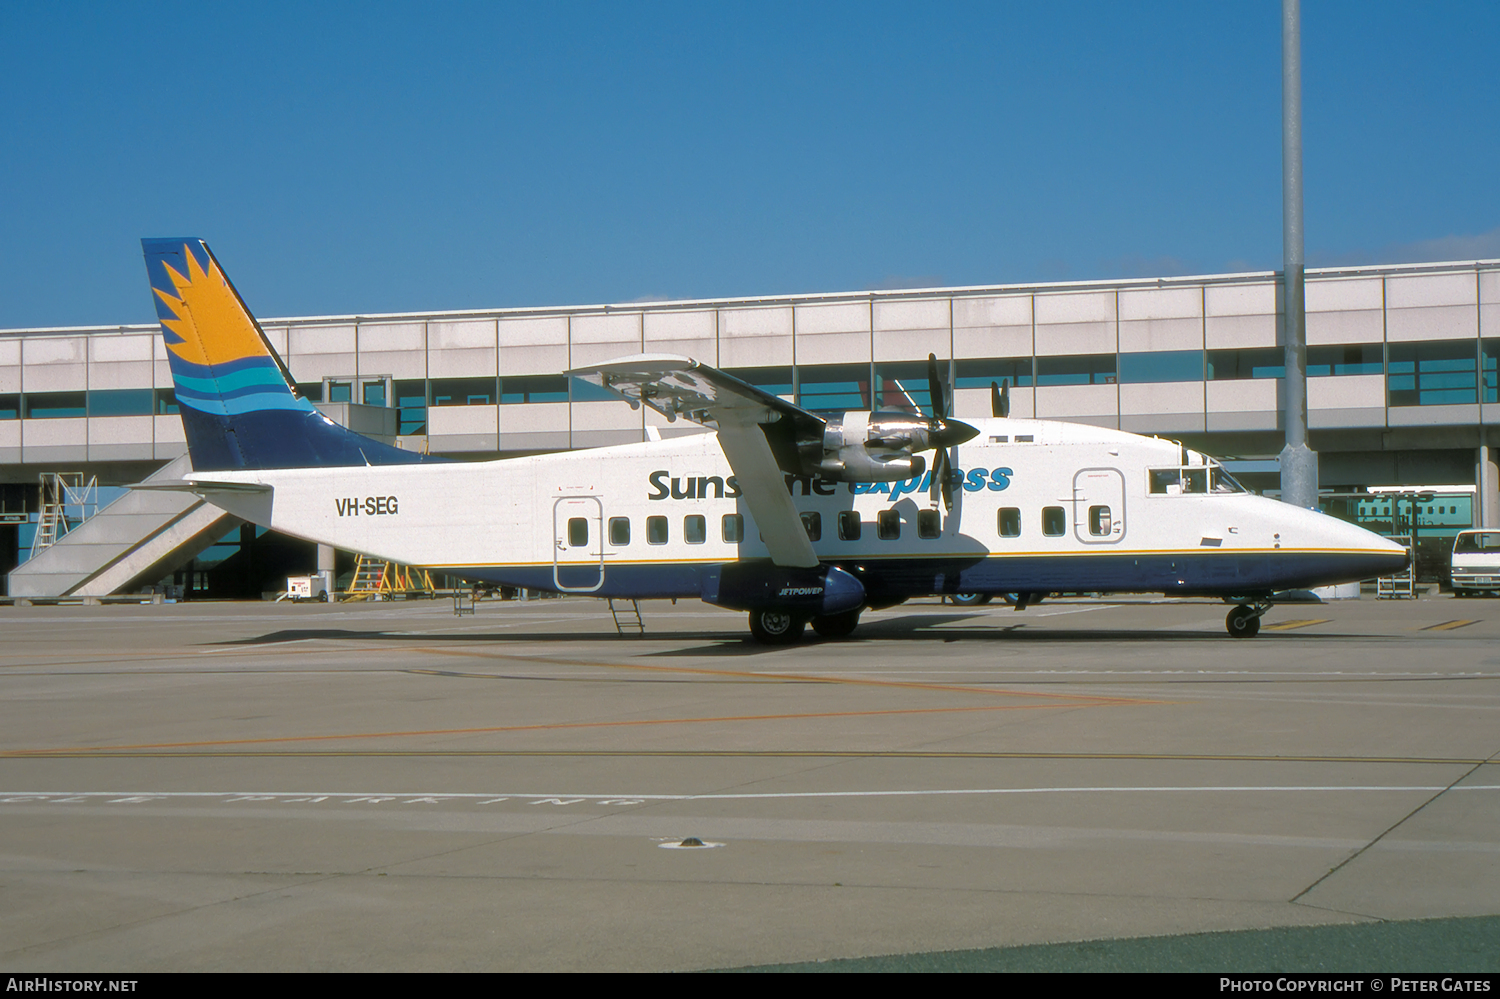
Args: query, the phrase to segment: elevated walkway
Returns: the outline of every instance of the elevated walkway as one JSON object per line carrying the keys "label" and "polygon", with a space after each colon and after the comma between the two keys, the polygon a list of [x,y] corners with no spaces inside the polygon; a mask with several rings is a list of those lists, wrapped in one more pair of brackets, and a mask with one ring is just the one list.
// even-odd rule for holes
{"label": "elevated walkway", "polygon": [[[8,594],[13,597],[102,597],[151,584],[186,564],[242,521],[189,493],[132,489],[8,574]],[[163,467],[145,481],[180,479],[193,470],[186,454]]]}

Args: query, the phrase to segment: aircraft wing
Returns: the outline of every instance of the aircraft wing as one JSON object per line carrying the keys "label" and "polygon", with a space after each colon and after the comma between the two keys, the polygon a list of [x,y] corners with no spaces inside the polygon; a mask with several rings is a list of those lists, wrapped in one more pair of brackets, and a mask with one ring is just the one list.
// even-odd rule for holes
{"label": "aircraft wing", "polygon": [[637,408],[644,404],[674,421],[680,416],[717,430],[719,442],[738,480],[745,501],[776,565],[810,567],[819,564],[784,481],[784,472],[798,472],[796,440],[822,440],[824,419],[713,367],[679,355],[645,354],[616,359],[599,365],[571,370],[567,374],[611,391]]}

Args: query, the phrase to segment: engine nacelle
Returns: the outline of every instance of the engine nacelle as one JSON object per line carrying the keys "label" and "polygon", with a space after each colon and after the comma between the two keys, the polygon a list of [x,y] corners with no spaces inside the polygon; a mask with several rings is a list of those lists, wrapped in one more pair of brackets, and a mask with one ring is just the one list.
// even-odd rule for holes
{"label": "engine nacelle", "polygon": [[857,578],[839,567],[823,565],[806,568],[776,566],[768,561],[755,560],[712,567],[705,572],[700,582],[700,598],[708,603],[736,610],[783,609],[806,618],[839,614],[858,609],[865,603],[865,590]]}
{"label": "engine nacelle", "polygon": [[912,452],[929,448],[929,422],[912,414],[897,412],[871,412],[854,411],[827,420],[820,455],[810,470],[831,481],[860,482],[882,482],[906,480],[923,475],[927,467],[925,459]]}

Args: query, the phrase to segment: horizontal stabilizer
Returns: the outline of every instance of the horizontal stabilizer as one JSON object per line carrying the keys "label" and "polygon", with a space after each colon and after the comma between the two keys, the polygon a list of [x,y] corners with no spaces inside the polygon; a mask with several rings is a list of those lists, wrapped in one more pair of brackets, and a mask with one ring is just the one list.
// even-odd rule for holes
{"label": "horizontal stabilizer", "polygon": [[198,480],[177,479],[154,482],[142,482],[126,487],[133,490],[185,492],[206,496],[213,493],[236,493],[241,494],[270,493],[273,488],[270,484]]}

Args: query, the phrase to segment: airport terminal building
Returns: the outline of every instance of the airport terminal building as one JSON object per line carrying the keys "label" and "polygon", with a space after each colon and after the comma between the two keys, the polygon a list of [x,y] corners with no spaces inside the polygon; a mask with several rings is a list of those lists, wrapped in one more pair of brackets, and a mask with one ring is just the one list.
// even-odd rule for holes
{"label": "airport terminal building", "polygon": [[[260,320],[303,393],[341,423],[408,448],[470,460],[643,441],[650,426],[664,435],[697,431],[607,397],[563,371],[640,352],[690,355],[814,410],[865,409],[888,402],[900,388],[925,404],[927,355],[950,360],[958,418],[989,416],[989,383],[1010,380],[1013,416],[1075,421],[1172,438],[1222,458],[1252,487],[1274,491],[1281,432],[1281,300],[1278,274],[1264,272],[1213,276],[481,311]],[[1376,509],[1356,498],[1370,488],[1452,486],[1414,508],[1428,526],[1500,526],[1495,450],[1500,435],[1500,260],[1309,270],[1306,285],[1310,445],[1319,453],[1321,487],[1344,496],[1349,514]],[[46,507],[64,504],[57,482],[98,483],[97,505],[175,462],[180,474],[186,449],[159,329],[154,325],[0,331],[0,570],[9,571],[47,541]],[[132,495],[81,544],[26,584],[11,576],[11,594],[105,594],[174,578],[190,592],[240,596],[281,587],[277,577],[312,570],[312,547],[263,538],[251,526]]]}

